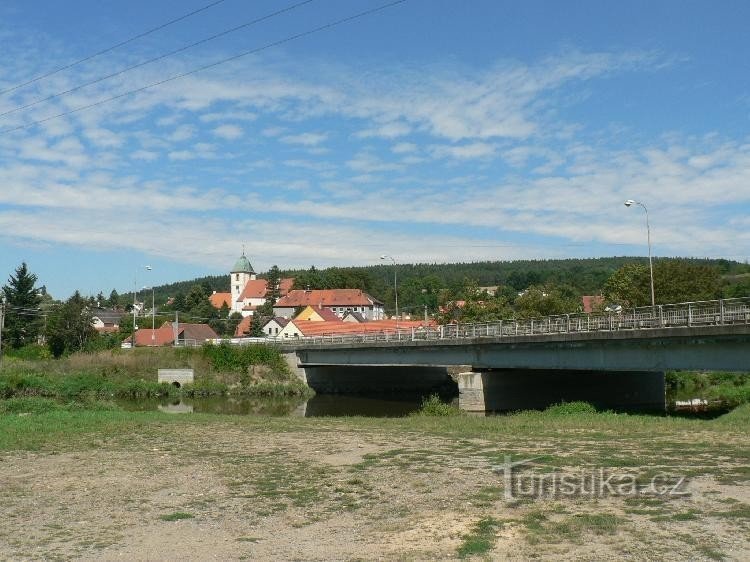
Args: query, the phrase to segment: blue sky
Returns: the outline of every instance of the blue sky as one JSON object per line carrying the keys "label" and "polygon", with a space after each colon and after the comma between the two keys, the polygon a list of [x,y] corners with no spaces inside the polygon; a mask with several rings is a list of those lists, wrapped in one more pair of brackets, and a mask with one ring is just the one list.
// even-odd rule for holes
{"label": "blue sky", "polygon": [[[0,274],[4,279],[24,260],[54,295],[131,290],[138,271],[138,286],[226,272],[244,246],[255,269],[374,264],[384,252],[405,263],[646,254],[643,213],[621,203],[631,197],[649,206],[655,254],[750,259],[750,56],[746,28],[750,10],[748,2],[531,2],[411,0],[376,13],[90,109],[46,119],[385,4],[387,0],[315,0],[243,30],[42,103],[36,102],[296,3],[224,0],[211,8],[115,50],[0,97],[0,143]],[[0,92],[70,63],[206,5],[210,0],[26,2],[6,0],[0,7]]]}

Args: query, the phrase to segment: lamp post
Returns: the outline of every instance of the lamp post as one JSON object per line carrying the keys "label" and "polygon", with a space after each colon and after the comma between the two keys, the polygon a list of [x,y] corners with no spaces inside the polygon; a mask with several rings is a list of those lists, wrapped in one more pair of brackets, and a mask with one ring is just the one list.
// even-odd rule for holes
{"label": "lamp post", "polygon": [[[133,307],[133,320],[132,343],[132,348],[135,348],[136,344],[136,327],[137,305],[137,293],[138,295],[137,286],[138,286],[137,279],[138,272],[140,267],[135,270],[134,275]],[[151,265],[147,265],[142,267],[147,271],[151,271],[152,269]]]}
{"label": "lamp post", "polygon": [[[153,284],[150,288],[152,290],[152,335],[151,333],[152,345],[153,345],[155,341],[155,316],[154,293],[154,287]],[[149,287],[145,286],[141,289],[148,291]]]}
{"label": "lamp post", "polygon": [[392,256],[386,255],[381,255],[380,258],[382,260],[390,259],[392,261],[394,269],[394,284],[395,304],[396,318],[397,324],[399,319],[398,297],[397,282],[397,267],[396,260]]}
{"label": "lamp post", "polygon": [[624,202],[624,205],[629,208],[634,205],[642,207],[645,211],[645,215],[647,231],[648,255],[649,259],[650,279],[650,288],[652,309],[655,309],[655,304],[654,281],[653,270],[652,255],[650,233],[649,215],[647,207],[641,202],[629,199]]}

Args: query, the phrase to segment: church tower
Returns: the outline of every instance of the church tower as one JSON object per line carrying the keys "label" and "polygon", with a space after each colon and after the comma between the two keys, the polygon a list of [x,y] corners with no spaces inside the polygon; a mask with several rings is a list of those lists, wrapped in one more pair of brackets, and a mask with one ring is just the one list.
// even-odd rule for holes
{"label": "church tower", "polygon": [[241,257],[235,263],[230,273],[230,281],[232,304],[232,311],[241,311],[242,305],[238,301],[245,288],[248,281],[256,279],[256,275],[252,267],[243,250]]}

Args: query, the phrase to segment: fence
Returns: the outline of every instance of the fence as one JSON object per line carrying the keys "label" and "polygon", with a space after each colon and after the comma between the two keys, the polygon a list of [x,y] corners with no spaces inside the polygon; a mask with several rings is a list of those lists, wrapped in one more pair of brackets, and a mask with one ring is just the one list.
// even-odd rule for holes
{"label": "fence", "polygon": [[424,341],[454,340],[482,338],[498,338],[573,333],[608,332],[627,330],[646,330],[701,326],[717,326],[733,324],[750,324],[750,297],[642,307],[615,312],[582,313],[516,320],[501,320],[496,322],[468,324],[453,324],[370,333],[316,336],[282,340],[271,338],[266,339],[266,343],[319,345],[349,343]]}

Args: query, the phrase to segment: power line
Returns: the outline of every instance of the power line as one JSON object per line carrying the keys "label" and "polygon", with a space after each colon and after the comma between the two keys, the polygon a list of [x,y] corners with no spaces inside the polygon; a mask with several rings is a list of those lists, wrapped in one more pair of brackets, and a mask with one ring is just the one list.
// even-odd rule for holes
{"label": "power line", "polygon": [[197,46],[272,18],[310,3],[316,0],[304,0],[292,5],[218,33],[203,39],[184,46],[172,51],[152,58],[130,66],[118,71],[93,80],[76,86],[67,90],[53,94],[45,98],[41,98],[22,106],[0,113],[0,117],[5,116],[69,94],[91,85],[93,85],[136,69],[180,53]]}
{"label": "power line", "polygon": [[102,50],[66,65],[38,76],[15,86],[0,91],[0,95],[11,92],[51,76],[116,49],[167,27],[213,7],[225,1],[226,0],[217,0],[211,3],[158,26],[141,33]]}
{"label": "power line", "polygon": [[408,0],[397,0],[323,25],[285,38],[214,62],[146,85],[102,100],[22,125],[6,129],[0,130],[0,135],[28,128],[55,119],[103,105],[112,101],[156,87],[172,81],[192,75],[250,55],[318,33],[373,14],[406,2]]}

